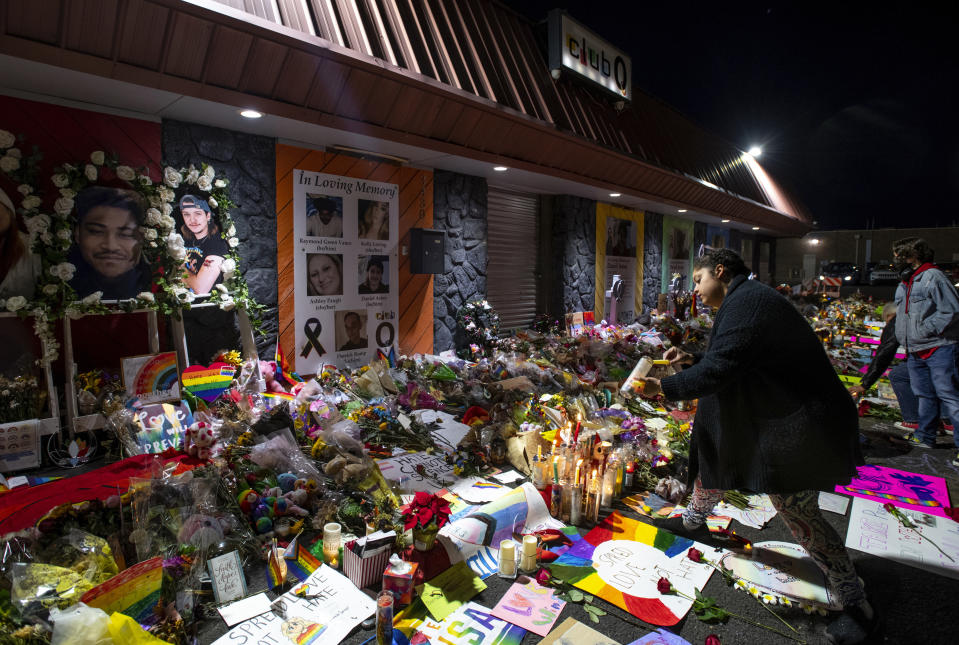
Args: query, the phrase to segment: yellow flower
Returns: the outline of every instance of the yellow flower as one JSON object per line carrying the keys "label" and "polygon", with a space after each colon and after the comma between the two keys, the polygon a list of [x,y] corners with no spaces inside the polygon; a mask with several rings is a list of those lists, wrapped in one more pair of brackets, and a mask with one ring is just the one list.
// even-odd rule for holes
{"label": "yellow flower", "polygon": [[459,466],[455,466],[453,470],[454,474],[458,476],[463,474],[463,469]]}
{"label": "yellow flower", "polygon": [[379,429],[384,430],[388,427],[388,426],[387,422],[384,421],[379,424]]}

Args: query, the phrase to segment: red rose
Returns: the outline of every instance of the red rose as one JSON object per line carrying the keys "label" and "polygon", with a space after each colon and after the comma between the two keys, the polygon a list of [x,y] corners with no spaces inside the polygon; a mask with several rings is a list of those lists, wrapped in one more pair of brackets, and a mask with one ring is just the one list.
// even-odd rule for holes
{"label": "red rose", "polygon": [[894,513],[894,506],[892,503],[886,502],[888,503],[883,504],[883,508],[888,512],[890,513]]}
{"label": "red rose", "polygon": [[714,634],[711,634],[706,637],[704,645],[722,645],[722,644],[718,636]]}
{"label": "red rose", "polygon": [[669,580],[665,577],[661,577],[657,583],[657,587],[658,591],[662,594],[666,594],[671,593],[672,586]]}
{"label": "red rose", "polygon": [[541,568],[538,572],[536,576],[536,580],[540,585],[545,586],[549,583],[551,576],[549,570],[545,568]]}
{"label": "red rose", "polygon": [[702,552],[698,550],[695,547],[691,547],[688,551],[687,556],[691,561],[698,563],[702,562]]}

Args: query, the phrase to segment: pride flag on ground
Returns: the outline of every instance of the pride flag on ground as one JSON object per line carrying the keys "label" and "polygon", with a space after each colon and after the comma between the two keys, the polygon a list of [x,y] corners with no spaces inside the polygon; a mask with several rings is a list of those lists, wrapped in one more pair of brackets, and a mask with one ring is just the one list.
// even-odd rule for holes
{"label": "pride flag on ground", "polygon": [[288,571],[301,581],[305,581],[322,563],[306,548],[299,544],[297,535],[285,550],[284,557]]}
{"label": "pride flag on ground", "polygon": [[285,582],[287,574],[287,562],[278,548],[274,538],[269,554],[267,565],[267,573],[268,585],[271,590]]}

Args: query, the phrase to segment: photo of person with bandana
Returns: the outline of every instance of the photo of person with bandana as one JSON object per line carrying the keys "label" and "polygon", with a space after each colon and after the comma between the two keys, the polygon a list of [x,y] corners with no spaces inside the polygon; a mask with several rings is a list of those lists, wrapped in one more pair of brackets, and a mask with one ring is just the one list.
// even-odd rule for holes
{"label": "photo of person with bandana", "polygon": [[185,276],[184,281],[196,294],[208,294],[222,279],[221,266],[229,250],[226,241],[219,235],[219,227],[214,219],[208,201],[193,195],[184,195],[179,202],[179,209],[183,224],[180,228],[186,247],[186,257],[184,261]]}

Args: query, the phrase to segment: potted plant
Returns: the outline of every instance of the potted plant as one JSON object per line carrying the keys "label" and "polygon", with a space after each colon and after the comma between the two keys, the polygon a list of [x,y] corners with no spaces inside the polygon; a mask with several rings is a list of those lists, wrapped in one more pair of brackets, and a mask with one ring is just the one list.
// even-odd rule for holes
{"label": "potted plant", "polygon": [[406,530],[412,529],[414,547],[419,551],[428,551],[432,549],[439,529],[443,527],[449,520],[450,510],[449,503],[444,499],[436,495],[423,492],[417,492],[412,501],[402,515],[402,519]]}

